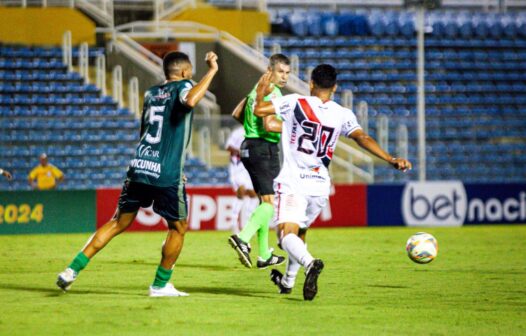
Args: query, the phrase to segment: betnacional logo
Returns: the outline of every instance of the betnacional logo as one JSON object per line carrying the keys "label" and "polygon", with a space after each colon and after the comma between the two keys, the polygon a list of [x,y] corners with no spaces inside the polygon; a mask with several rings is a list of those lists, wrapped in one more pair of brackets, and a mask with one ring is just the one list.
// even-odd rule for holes
{"label": "betnacional logo", "polygon": [[402,213],[405,224],[409,226],[459,226],[465,223],[487,223],[522,222],[526,220],[526,191],[520,191],[506,195],[496,196],[490,192],[487,196],[472,197],[468,198],[464,185],[458,181],[448,181],[438,182],[410,182],[406,184],[402,196]]}
{"label": "betnacional logo", "polygon": [[407,183],[402,195],[402,211],[404,222],[409,226],[461,226],[464,222],[466,216],[467,206],[467,198],[465,189],[462,183],[458,181],[442,182],[411,182]]}

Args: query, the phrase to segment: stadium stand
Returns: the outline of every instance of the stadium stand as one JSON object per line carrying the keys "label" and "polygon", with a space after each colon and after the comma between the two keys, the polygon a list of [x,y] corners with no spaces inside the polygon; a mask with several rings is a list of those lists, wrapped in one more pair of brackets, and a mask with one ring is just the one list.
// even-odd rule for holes
{"label": "stadium stand", "polygon": [[[3,167],[13,173],[14,181],[9,184],[4,178],[0,183],[0,190],[26,190],[30,188],[27,182],[27,176],[40,153],[47,153],[51,162],[64,171],[66,178],[60,189],[92,189],[98,187],[113,187],[121,185],[130,159],[134,152],[139,130],[139,122],[127,108],[119,108],[110,96],[100,96],[100,90],[92,84],[84,84],[83,78],[77,72],[68,72],[61,59],[62,53],[61,48],[50,48],[0,45],[0,159]],[[226,184],[228,179],[226,169],[206,169],[205,164],[191,157],[188,162],[188,175],[190,182],[194,181],[198,184]],[[105,51],[98,48],[90,49],[90,59]],[[74,58],[79,50],[73,49]]]}
{"label": "stadium stand", "polygon": [[[526,12],[506,14],[459,12],[438,11],[427,15],[426,54],[426,94],[427,178],[433,180],[460,179],[466,182],[482,182],[489,180],[497,182],[514,182],[526,180],[526,64]],[[414,13],[406,12],[373,10],[330,12],[292,10],[287,9],[274,12],[272,17],[288,35],[269,36],[264,42],[266,56],[271,55],[273,45],[279,44],[285,54],[298,56],[300,60],[300,74],[305,79],[309,68],[321,62],[333,63],[339,71],[340,88],[352,90],[355,102],[365,100],[369,106],[369,131],[375,136],[375,118],[380,115],[389,116],[389,144],[394,146],[397,125],[405,124],[409,129],[409,156],[416,159],[416,40],[414,26]],[[386,167],[378,167],[375,171],[376,182],[415,179],[417,174],[396,174]],[[340,93],[334,99],[340,100]]]}

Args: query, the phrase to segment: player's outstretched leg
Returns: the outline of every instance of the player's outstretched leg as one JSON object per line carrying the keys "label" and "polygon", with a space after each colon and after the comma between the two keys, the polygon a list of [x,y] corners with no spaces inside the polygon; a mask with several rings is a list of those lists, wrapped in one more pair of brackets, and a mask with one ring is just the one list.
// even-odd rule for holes
{"label": "player's outstretched leg", "polygon": [[181,221],[169,222],[170,229],[163,245],[161,262],[157,269],[154,281],[149,288],[149,297],[167,297],[188,296],[188,293],[177,290],[169,281],[173,272],[173,268],[181,252],[184,242],[184,238],[188,225],[187,220],[179,220]]}
{"label": "player's outstretched leg", "polygon": [[312,300],[317,293],[317,281],[323,267],[323,262],[318,259],[314,259],[308,251],[305,243],[294,233],[290,233],[281,239],[281,247],[288,253],[290,257],[298,261],[306,270],[306,279],[304,285],[304,300]]}
{"label": "player's outstretched leg", "polygon": [[76,279],[78,275],[88,264],[93,256],[106,246],[114,237],[124,231],[132,222],[137,212],[125,213],[120,213],[120,210],[114,218],[98,229],[89,239],[82,251],[77,254],[77,255],[70,264],[63,272],[59,273],[56,283],[57,286],[64,291],[69,290],[72,284]]}

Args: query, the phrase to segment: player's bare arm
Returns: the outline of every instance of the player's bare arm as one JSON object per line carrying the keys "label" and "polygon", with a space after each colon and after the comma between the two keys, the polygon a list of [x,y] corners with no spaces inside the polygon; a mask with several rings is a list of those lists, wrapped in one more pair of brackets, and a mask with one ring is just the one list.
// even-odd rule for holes
{"label": "player's bare arm", "polygon": [[243,125],[244,123],[244,107],[246,103],[246,97],[240,101],[235,108],[232,113],[232,117],[241,124]]}
{"label": "player's bare arm", "polygon": [[12,179],[12,175],[8,171],[1,168],[0,169],[0,175],[1,175],[5,176],[8,181],[11,181]]}
{"label": "player's bare arm", "polygon": [[204,75],[202,79],[190,90],[187,96],[186,103],[187,106],[192,108],[196,106],[199,101],[203,98],[207,91],[212,81],[218,70],[218,66],[217,62],[218,56],[213,52],[207,52],[205,59],[209,68],[208,72]]}
{"label": "player's bare arm", "polygon": [[282,121],[278,119],[276,115],[270,115],[263,118],[263,123],[264,129],[268,132],[270,132],[281,133],[282,129]]}
{"label": "player's bare arm", "polygon": [[412,168],[412,164],[407,160],[403,158],[396,158],[392,156],[383,150],[374,139],[367,134],[361,129],[358,129],[350,134],[349,138],[353,139],[359,146],[365,149],[376,156],[384,160],[390,164],[396,169],[400,170],[405,171]]}
{"label": "player's bare arm", "polygon": [[263,117],[275,114],[275,109],[272,103],[263,101],[263,100],[266,95],[271,84],[271,80],[272,74],[271,72],[266,72],[260,79],[257,86],[256,91],[256,103],[254,109],[254,114],[258,117]]}

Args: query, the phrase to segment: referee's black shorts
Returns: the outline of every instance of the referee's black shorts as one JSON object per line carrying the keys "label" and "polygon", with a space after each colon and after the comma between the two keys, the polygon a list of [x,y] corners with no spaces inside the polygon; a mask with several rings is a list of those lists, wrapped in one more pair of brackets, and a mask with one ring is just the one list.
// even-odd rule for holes
{"label": "referee's black shorts", "polygon": [[280,170],[279,147],[277,143],[272,143],[262,139],[256,139],[246,138],[243,142],[240,149],[241,161],[249,173],[255,191],[261,195],[274,195],[273,185],[273,181],[278,175]]}

